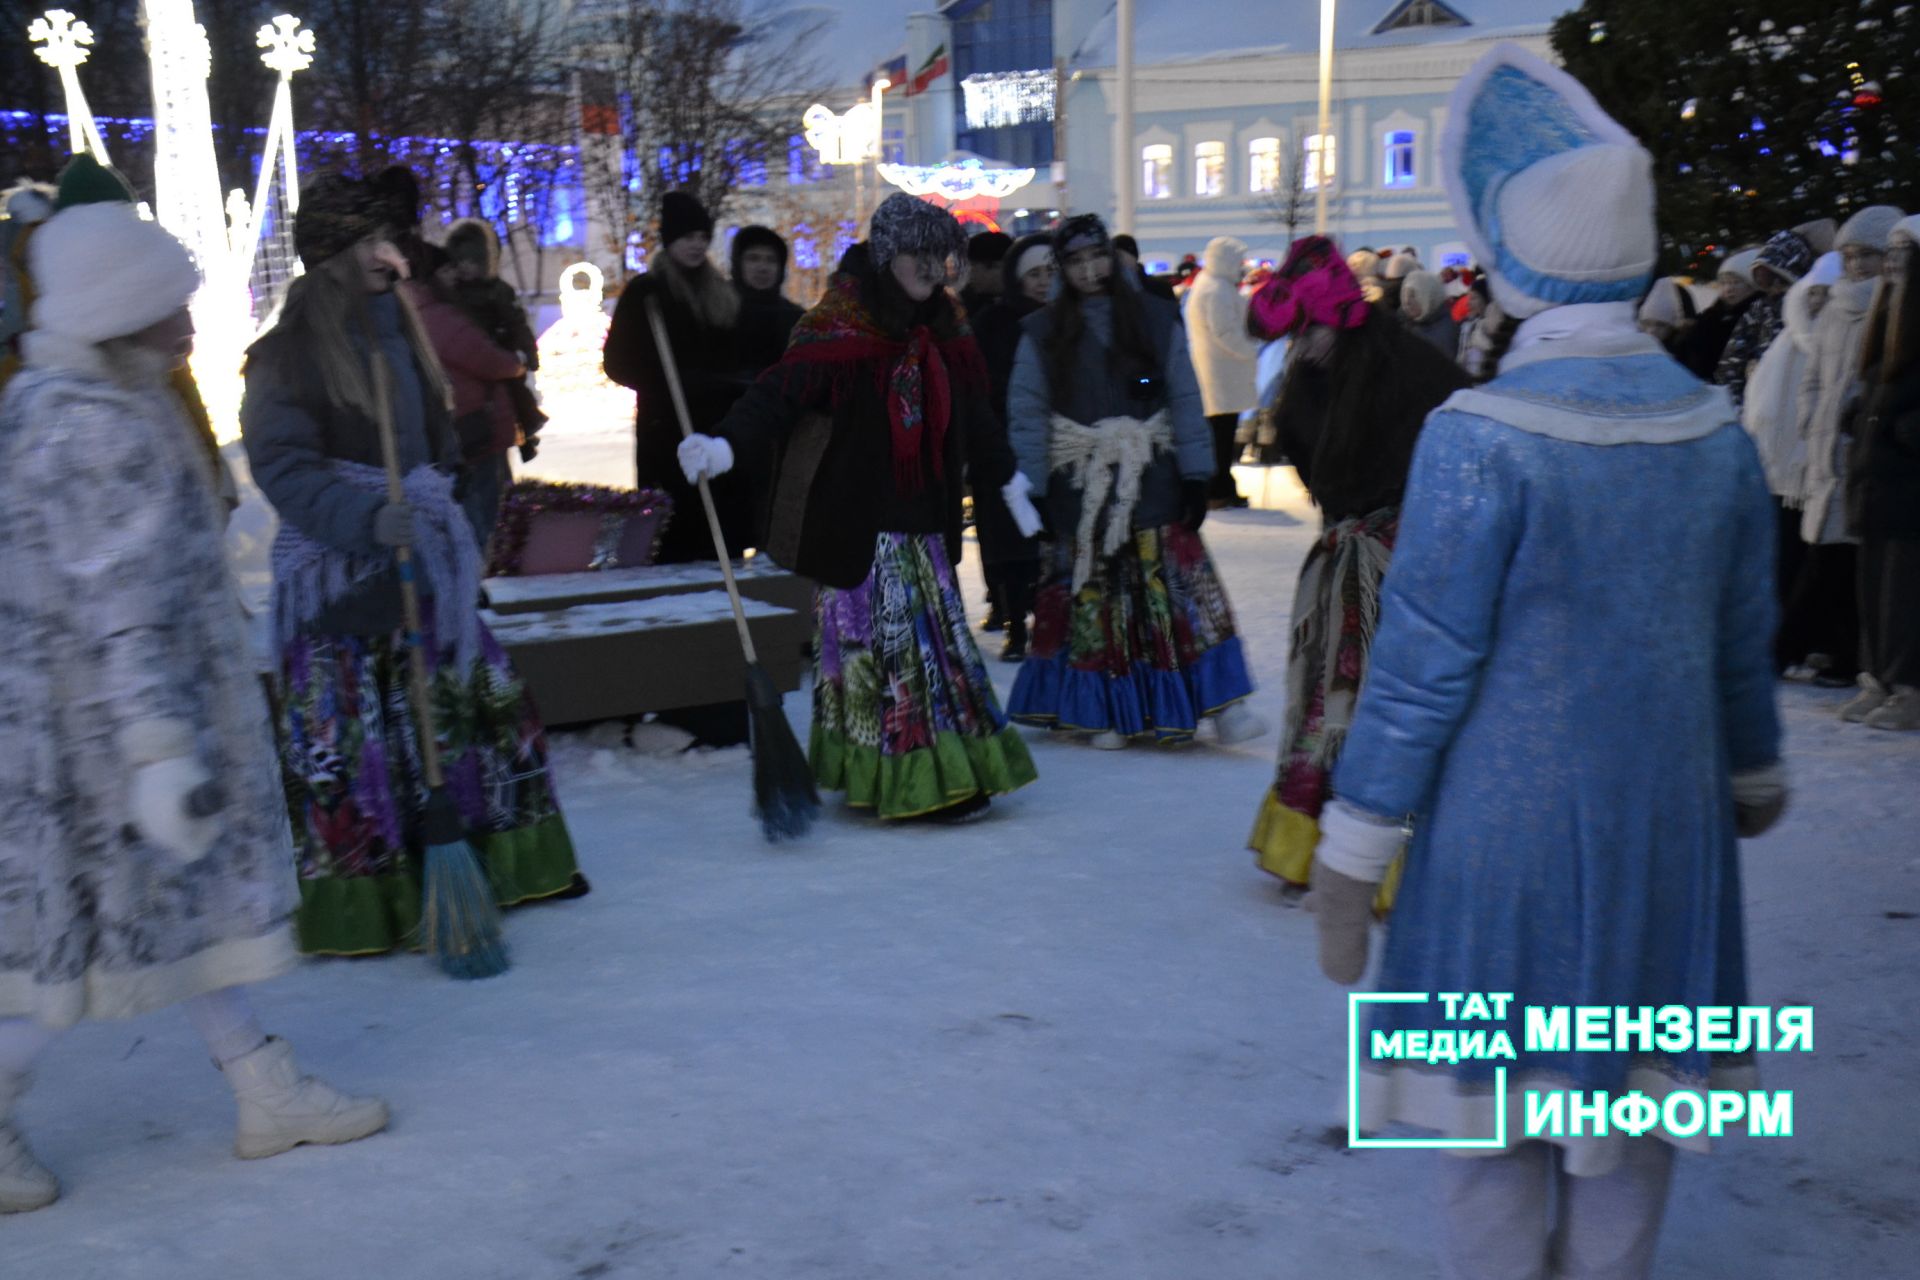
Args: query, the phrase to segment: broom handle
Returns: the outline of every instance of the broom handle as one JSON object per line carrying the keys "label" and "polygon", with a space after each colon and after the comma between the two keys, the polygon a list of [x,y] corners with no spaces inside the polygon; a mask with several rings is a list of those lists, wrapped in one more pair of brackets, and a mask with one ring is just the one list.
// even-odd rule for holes
{"label": "broom handle", "polygon": [[[698,488],[706,516],[712,541],[718,557],[746,661],[750,666],[757,665],[757,655],[717,511],[706,476],[698,480]],[[683,439],[694,435],[670,340],[666,332],[661,311],[655,298],[649,296],[644,303],[650,329],[653,335]]]}
{"label": "broom handle", "polygon": [[[409,693],[419,725],[423,775],[430,790],[444,787],[444,777],[433,717],[421,610],[410,547],[394,548],[400,575],[401,600],[409,655]],[[376,343],[370,348],[377,425],[386,473],[388,502],[401,504],[405,499],[389,393],[390,375],[385,356]]]}

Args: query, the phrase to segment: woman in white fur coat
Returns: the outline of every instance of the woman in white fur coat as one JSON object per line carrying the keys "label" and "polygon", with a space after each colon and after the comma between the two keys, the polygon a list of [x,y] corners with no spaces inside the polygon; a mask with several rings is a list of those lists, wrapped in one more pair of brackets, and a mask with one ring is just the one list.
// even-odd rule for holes
{"label": "woman in white fur coat", "polygon": [[223,512],[210,482],[209,461],[166,383],[190,350],[193,330],[185,305],[199,283],[189,255],[170,235],[122,203],[65,209],[39,229],[30,247],[32,277],[43,283],[23,345],[25,367],[0,400],[0,606],[8,641],[0,650],[0,745],[14,772],[0,804],[0,1213],[37,1209],[57,1198],[59,1186],[8,1120],[33,1065],[63,1029],[86,1017],[120,1019],[183,1001],[237,1096],[241,1158],[269,1156],[304,1142],[349,1142],[385,1127],[383,1102],[348,1098],[297,1072],[287,1045],[263,1034],[240,988],[285,972],[296,960],[289,923],[297,898],[285,800],[222,546]]}
{"label": "woman in white fur coat", "polygon": [[1234,439],[1240,416],[1258,405],[1257,369],[1261,343],[1247,330],[1248,302],[1239,289],[1247,245],[1232,237],[1217,237],[1205,248],[1205,268],[1182,303],[1192,363],[1200,387],[1202,404],[1213,439],[1215,467],[1208,494],[1213,506],[1242,505],[1231,471],[1235,453]]}
{"label": "woman in white fur coat", "polygon": [[1809,651],[1804,626],[1794,624],[1787,607],[1805,560],[1806,544],[1801,532],[1801,511],[1806,487],[1807,447],[1801,432],[1800,390],[1813,360],[1815,324],[1833,284],[1840,280],[1840,254],[1830,253],[1821,257],[1804,277],[1788,288],[1782,304],[1782,329],[1754,367],[1745,384],[1741,421],[1759,451],[1778,518],[1775,575],[1784,614],[1776,645],[1776,662],[1782,672],[1805,661]]}
{"label": "woman in white fur coat", "polygon": [[[1846,530],[1841,493],[1846,479],[1847,423],[1860,391],[1858,364],[1870,306],[1884,268],[1889,236],[1904,214],[1893,206],[1870,206],[1857,212],[1841,227],[1835,244],[1844,266],[1815,325],[1809,366],[1800,391],[1801,433],[1808,446],[1801,533],[1809,549],[1787,613],[1789,627],[1803,623],[1811,630],[1810,650],[1825,655],[1826,663],[1814,681],[1834,688],[1854,684],[1858,675],[1859,639],[1855,543]],[[1877,704],[1862,696],[1842,707],[1843,718],[1860,719]]]}

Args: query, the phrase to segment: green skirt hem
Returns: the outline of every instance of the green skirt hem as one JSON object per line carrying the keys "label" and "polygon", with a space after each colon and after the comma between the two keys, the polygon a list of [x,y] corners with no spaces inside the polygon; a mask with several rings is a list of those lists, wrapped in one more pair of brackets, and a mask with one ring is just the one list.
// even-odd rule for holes
{"label": "green skirt hem", "polygon": [[969,737],[953,732],[939,733],[932,745],[897,755],[885,755],[877,748],[851,743],[842,734],[815,727],[811,737],[810,757],[817,785],[824,791],[844,792],[849,807],[875,810],[882,819],[896,820],[924,816],[982,794],[991,796],[1009,794],[1036,780],[1037,772],[1022,736],[1011,725],[987,737]]}
{"label": "green skirt hem", "polygon": [[[422,905],[421,883],[417,873],[411,869],[372,876],[304,878],[300,883],[301,902],[294,919],[301,952],[312,955],[361,956],[381,954],[401,948],[417,948]],[[501,907],[509,907],[563,893],[571,887],[578,872],[573,845],[562,816],[555,814],[531,826],[471,839]]]}

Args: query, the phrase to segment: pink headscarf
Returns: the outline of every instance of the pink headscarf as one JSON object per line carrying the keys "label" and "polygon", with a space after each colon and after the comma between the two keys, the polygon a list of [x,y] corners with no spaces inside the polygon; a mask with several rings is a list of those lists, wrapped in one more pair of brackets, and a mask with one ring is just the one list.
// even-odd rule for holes
{"label": "pink headscarf", "polygon": [[1341,329],[1358,328],[1370,312],[1357,280],[1331,240],[1317,235],[1296,240],[1279,272],[1254,295],[1250,303],[1251,326],[1269,339],[1291,334],[1308,323]]}

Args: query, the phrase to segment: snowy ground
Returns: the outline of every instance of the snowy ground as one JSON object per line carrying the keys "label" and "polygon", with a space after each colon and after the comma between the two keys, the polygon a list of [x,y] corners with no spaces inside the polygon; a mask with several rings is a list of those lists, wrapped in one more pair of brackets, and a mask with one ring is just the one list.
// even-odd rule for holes
{"label": "snowy ground", "polygon": [[[0,1223],[0,1276],[26,1277],[547,1280],[664,1277],[1268,1280],[1432,1275],[1426,1152],[1345,1152],[1327,1133],[1338,1117],[1344,1001],[1314,970],[1310,917],[1284,908],[1241,846],[1270,770],[1274,743],[1109,755],[1036,739],[1041,781],[966,830],[894,830],[835,811],[808,845],[769,851],[745,816],[748,760],[742,751],[658,759],[590,734],[562,737],[555,762],[593,896],[512,914],[513,972],[486,984],[453,984],[415,956],[313,964],[259,992],[266,1021],[326,1077],[391,1099],[394,1128],[370,1142],[245,1164],[230,1157],[231,1107],[195,1036],[177,1013],[81,1028],[54,1049],[21,1115],[37,1149],[69,1187],[53,1209]],[[1745,850],[1755,1000],[1817,1007],[1817,1053],[1767,1062],[1769,1086],[1796,1090],[1796,1138],[1728,1141],[1713,1157],[1683,1159],[1659,1274],[1756,1278],[1909,1275],[1920,1201],[1916,965],[1920,924],[1920,742],[1835,723],[1836,694],[1783,689],[1798,798],[1785,824]],[[1262,713],[1278,721],[1286,607],[1312,525],[1280,510],[1221,516],[1206,528],[1250,640]],[[551,444],[543,473],[620,476],[625,447],[612,436]],[[804,737],[805,697],[790,707]]]}

